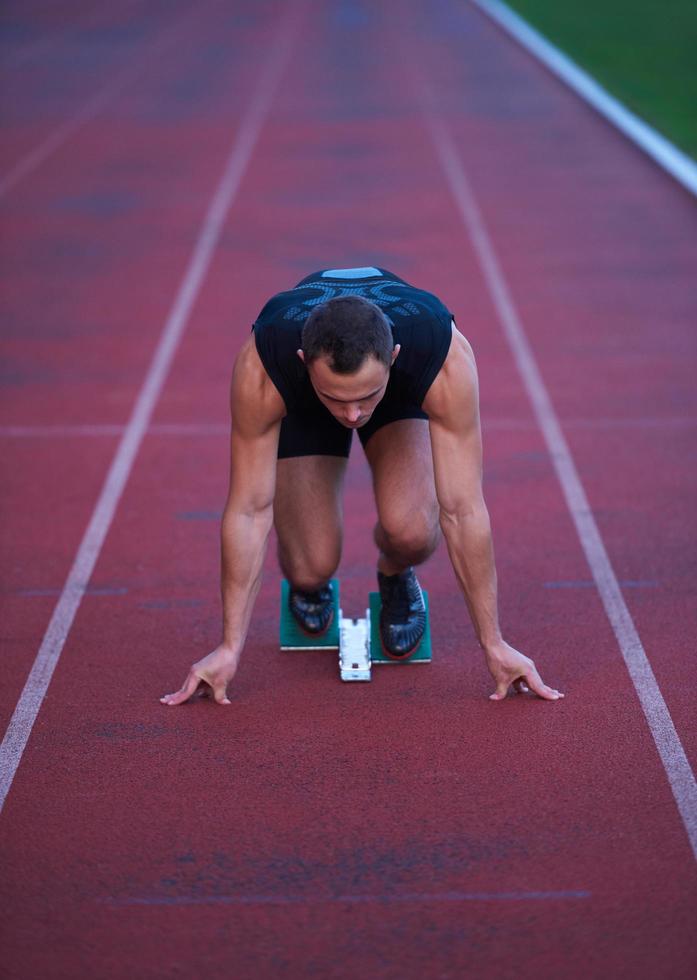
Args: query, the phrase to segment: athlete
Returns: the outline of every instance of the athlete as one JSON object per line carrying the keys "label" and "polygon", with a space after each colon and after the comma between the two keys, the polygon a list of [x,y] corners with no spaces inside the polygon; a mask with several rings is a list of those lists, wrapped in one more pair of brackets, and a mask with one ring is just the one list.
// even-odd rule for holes
{"label": "athlete", "polygon": [[160,699],[167,705],[179,705],[197,693],[211,694],[219,704],[229,704],[228,687],[236,672],[260,584],[266,544],[273,523],[277,532],[279,564],[290,585],[289,609],[305,633],[320,634],[329,627],[333,614],[332,577],[340,561],[342,538],[342,488],[353,432],[356,428],[371,469],[378,518],[374,533],[382,611],[379,626],[383,651],[395,660],[407,658],[419,644],[426,622],[424,600],[414,569],[434,552],[441,533],[496,688],[489,698],[503,700],[510,691],[529,691],[552,701],[564,696],[543,682],[533,662],[504,641],[498,623],[496,574],[489,517],[482,493],[482,456],[476,365],[471,347],[440,300],[382,268],[328,269],[308,276],[293,289],[277,294],[264,306],[235,362],[231,386],[231,478],[222,524],[222,564],[223,636],[219,647],[192,666],[181,689]]}

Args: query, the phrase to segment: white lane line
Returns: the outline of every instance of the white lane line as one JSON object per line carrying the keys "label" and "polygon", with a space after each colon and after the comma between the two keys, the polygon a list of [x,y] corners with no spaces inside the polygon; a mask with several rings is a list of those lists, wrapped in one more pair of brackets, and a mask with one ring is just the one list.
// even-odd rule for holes
{"label": "white lane line", "polygon": [[297,26],[299,8],[291,6],[279,21],[273,42],[267,50],[265,65],[255,94],[241,121],[221,179],[212,200],[126,429],[117,449],[98,500],[31,670],[0,748],[0,810],[4,804],[32,728],[105,539],[191,311],[217,246],[227,213],[233,201],[269,110],[282,73],[288,61]]}
{"label": "white lane line", "polygon": [[[25,426],[16,425],[0,426],[0,438],[17,439],[30,439],[37,438],[52,439],[116,436],[121,435],[126,429],[126,425],[102,424],[67,424],[65,425],[47,425]],[[148,435],[171,435],[175,436],[190,435],[210,435],[229,434],[229,423],[158,423],[148,426]]]}
{"label": "white lane line", "polygon": [[422,89],[419,93],[425,120],[452,193],[471,241],[500,322],[516,363],[541,430],[589,566],[645,715],[670,784],[696,859],[697,855],[697,784],[621,591],[562,430],[535,359],[469,182],[453,141],[443,122],[435,117],[430,109],[432,98]]}
{"label": "white lane line", "polygon": [[0,438],[17,439],[31,439],[35,438],[60,439],[75,437],[97,437],[121,435],[125,429],[125,425],[104,424],[67,424],[63,425],[12,425],[0,426]]}
{"label": "white lane line", "polygon": [[[0,439],[58,439],[90,437],[96,438],[122,435],[126,425],[104,424],[66,424],[62,425],[0,425]],[[642,418],[629,419],[617,418],[565,418],[560,421],[565,429],[611,430],[618,429],[676,429],[697,427],[697,416],[690,417]],[[147,435],[194,436],[229,435],[229,423],[183,422],[179,423],[154,423],[148,427]],[[494,430],[522,430],[537,429],[537,422],[533,419],[528,419],[482,416],[483,428]]]}
{"label": "white lane line", "polygon": [[0,179],[0,200],[24,178],[36,170],[68,140],[94,118],[149,66],[181,35],[185,36],[191,29],[191,16],[187,14],[171,27],[145,51],[134,67],[130,60],[127,66],[94,94],[72,117],[52,131],[43,141],[16,163],[14,167]]}
{"label": "white lane line", "polygon": [[583,99],[648,155],[693,195],[697,195],[697,163],[612,96],[591,76],[500,0],[472,0],[484,13],[497,23]]}
{"label": "white lane line", "polygon": [[592,893],[586,890],[559,891],[475,892],[454,891],[435,893],[409,893],[321,895],[314,896],[292,895],[220,895],[202,896],[198,895],[168,896],[137,896],[120,899],[104,899],[99,903],[114,907],[148,906],[239,905],[296,905],[319,904],[374,904],[387,905],[404,903],[426,905],[430,903],[554,901],[588,899]]}
{"label": "white lane line", "polygon": [[149,435],[171,435],[175,436],[188,435],[229,435],[230,431],[230,423],[159,423],[151,426],[149,430]]}
{"label": "white lane line", "polygon": [[[597,431],[603,430],[644,429],[676,429],[697,427],[697,415],[678,417],[663,417],[610,418],[600,416],[596,418],[579,418],[569,417],[561,419],[564,429],[585,429]],[[538,426],[534,420],[488,417],[485,414],[482,418],[482,425],[487,428],[496,429],[527,429]]]}

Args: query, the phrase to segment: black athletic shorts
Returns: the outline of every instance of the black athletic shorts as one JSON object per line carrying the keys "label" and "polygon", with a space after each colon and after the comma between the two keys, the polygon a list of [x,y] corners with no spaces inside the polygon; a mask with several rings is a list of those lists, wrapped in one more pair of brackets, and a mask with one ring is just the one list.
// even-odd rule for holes
{"label": "black athletic shorts", "polygon": [[278,453],[278,459],[310,455],[349,456],[353,432],[357,432],[364,447],[372,435],[384,426],[401,419],[429,419],[416,403],[410,403],[388,385],[385,395],[366,424],[356,429],[347,428],[337,421],[334,417],[316,397],[306,409],[289,413],[282,421]]}

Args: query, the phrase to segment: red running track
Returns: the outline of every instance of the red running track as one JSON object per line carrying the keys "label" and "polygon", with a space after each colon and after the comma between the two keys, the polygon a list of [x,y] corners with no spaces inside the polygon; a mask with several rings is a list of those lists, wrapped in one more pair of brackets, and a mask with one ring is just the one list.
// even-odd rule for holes
{"label": "red running track", "polygon": [[[109,101],[4,194],[2,419],[4,538],[2,722],[10,721],[178,293],[217,184],[254,108],[278,30],[293,48],[243,174],[116,512],[1,813],[4,968],[11,977],[595,977],[686,977],[694,975],[695,864],[683,821],[591,575],[473,246],[456,206],[416,95],[424,83],[465,167],[626,600],[685,751],[694,767],[695,477],[695,210],[688,196],[472,8],[454,1],[434,4],[288,3],[288,26],[277,3],[202,3],[192,20],[184,3],[130,3],[127,13],[71,3],[66,24],[46,4],[6,4],[2,14],[8,47],[3,160],[11,171],[119,72],[135,72]],[[504,630],[568,696],[558,705],[520,698],[496,704],[443,548],[422,573],[432,598],[435,659],[431,666],[379,671],[370,685],[341,685],[332,655],[281,655],[276,646],[278,577],[272,554],[229,710],[201,702],[172,712],[157,701],[218,638],[217,523],[226,489],[226,400],[230,365],[264,299],[317,267],[380,263],[442,296],[475,346],[482,380],[487,496],[495,528]],[[367,469],[357,450],[348,475],[343,583],[344,608],[360,614],[373,581],[372,510]]]}

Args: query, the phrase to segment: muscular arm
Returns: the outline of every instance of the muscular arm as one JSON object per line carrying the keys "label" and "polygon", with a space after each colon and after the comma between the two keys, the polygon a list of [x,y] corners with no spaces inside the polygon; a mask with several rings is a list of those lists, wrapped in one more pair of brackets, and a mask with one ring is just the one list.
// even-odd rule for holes
{"label": "muscular arm", "polygon": [[253,605],[260,585],[266,546],[273,519],[273,503],[275,487],[277,450],[281,419],[285,413],[284,402],[262,366],[252,336],[241,350],[233,370],[230,399],[231,415],[231,450],[229,490],[221,527],[221,586],[223,610],[223,632],[221,644],[206,657],[192,666],[182,688],[176,693],[164,696],[160,701],[169,705],[181,704],[200,688],[210,688],[219,703],[228,704],[227,686],[236,671],[249,626]]}
{"label": "muscular arm", "polygon": [[277,451],[281,419],[285,411],[282,399],[263,368],[252,337],[240,352],[233,371],[230,400],[231,430],[230,485],[221,528],[221,587],[223,607],[223,645],[239,654],[246,638],[253,604],[260,585],[267,540],[272,525]]}
{"label": "muscular arm", "polygon": [[453,338],[447,359],[426,397],[423,408],[428,413],[441,526],[455,574],[463,592],[480,643],[485,649],[501,639],[497,609],[497,584],[489,516],[482,492],[482,452],[478,400],[478,383],[474,357],[466,339],[453,327]]}
{"label": "muscular arm", "polygon": [[511,683],[521,690],[527,685],[543,697],[556,700],[561,695],[543,683],[532,661],[512,648],[503,640],[498,622],[496,569],[489,516],[482,492],[482,450],[476,365],[470,345],[453,324],[453,337],[448,355],[423,404],[429,419],[436,488],[440,511],[440,522],[454,571],[464,596],[480,643],[497,686],[492,698],[498,700],[505,696]]}

